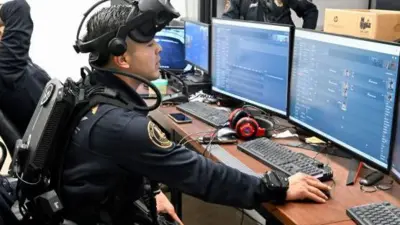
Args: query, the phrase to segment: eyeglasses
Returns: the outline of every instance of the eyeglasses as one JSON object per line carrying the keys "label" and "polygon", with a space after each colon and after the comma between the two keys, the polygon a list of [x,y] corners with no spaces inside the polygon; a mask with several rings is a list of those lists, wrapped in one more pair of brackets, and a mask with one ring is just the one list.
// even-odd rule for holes
{"label": "eyeglasses", "polygon": [[378,184],[379,185],[371,186],[367,186],[361,185],[360,187],[361,191],[368,193],[372,193],[377,191],[379,190],[383,191],[387,191],[391,189],[392,189],[393,185],[393,180],[391,180],[391,181]]}

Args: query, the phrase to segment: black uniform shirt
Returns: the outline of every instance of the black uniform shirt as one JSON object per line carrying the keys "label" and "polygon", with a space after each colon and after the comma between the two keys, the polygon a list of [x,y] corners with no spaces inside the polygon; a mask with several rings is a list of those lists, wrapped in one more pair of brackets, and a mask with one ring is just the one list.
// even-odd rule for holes
{"label": "black uniform shirt", "polygon": [[[131,111],[113,106],[104,104],[92,109],[81,121],[77,128],[66,158],[62,197],[69,219],[88,224],[88,219],[97,219],[101,209],[107,206],[117,191],[123,189],[125,195],[118,205],[127,205],[142,195],[143,176],[155,181],[161,182],[171,187],[176,188],[183,192],[207,201],[242,208],[252,208],[259,205],[265,195],[261,179],[242,173],[237,170],[210,160],[195,152],[171,142],[166,137],[162,130],[154,123],[149,120],[145,112],[137,111]],[[146,105],[139,95],[119,79],[111,74],[101,74],[99,78],[112,87],[129,92],[132,100],[139,105]],[[118,208],[114,204],[113,209]]]}

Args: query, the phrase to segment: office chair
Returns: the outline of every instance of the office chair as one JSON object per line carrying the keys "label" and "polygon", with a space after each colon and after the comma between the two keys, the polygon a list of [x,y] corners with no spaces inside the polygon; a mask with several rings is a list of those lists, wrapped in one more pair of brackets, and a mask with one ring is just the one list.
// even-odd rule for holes
{"label": "office chair", "polygon": [[0,136],[3,140],[11,156],[13,156],[13,153],[16,141],[21,138],[21,136],[18,131],[14,125],[0,109]]}

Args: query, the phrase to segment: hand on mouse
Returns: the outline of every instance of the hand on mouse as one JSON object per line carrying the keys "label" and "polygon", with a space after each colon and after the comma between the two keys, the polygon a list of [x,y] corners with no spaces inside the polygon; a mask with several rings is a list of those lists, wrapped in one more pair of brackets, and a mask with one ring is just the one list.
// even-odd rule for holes
{"label": "hand on mouse", "polygon": [[329,186],[324,184],[317,179],[311,176],[301,173],[297,173],[289,178],[289,188],[287,192],[286,200],[290,201],[293,200],[302,200],[309,199],[319,203],[325,203],[328,198],[321,190],[327,191],[331,189]]}

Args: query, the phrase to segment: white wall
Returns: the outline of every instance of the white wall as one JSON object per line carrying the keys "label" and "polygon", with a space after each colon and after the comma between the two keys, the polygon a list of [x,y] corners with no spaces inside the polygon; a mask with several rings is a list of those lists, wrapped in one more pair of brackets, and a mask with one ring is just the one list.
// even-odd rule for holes
{"label": "white wall", "polygon": [[[62,2],[51,0],[27,0],[31,7],[31,11],[34,24],[34,32],[32,37],[30,54],[34,62],[41,66],[48,72],[51,77],[55,77],[63,81],[68,77],[75,79],[79,79],[80,75],[79,71],[80,67],[87,64],[87,59],[88,55],[84,54],[77,54],[72,47],[75,41],[76,33],[79,23],[83,17],[83,13],[96,1],[92,0],[71,0],[67,2]],[[104,6],[110,5],[105,3]]]}
{"label": "white wall", "polygon": [[[83,13],[98,0],[71,0],[61,5],[59,1],[49,0],[27,0],[31,7],[32,18],[34,22],[34,31],[31,43],[30,54],[34,62],[38,64],[48,72],[51,77],[57,78],[64,82],[68,76],[76,80],[80,78],[80,68],[88,64],[88,54],[77,54],[72,47],[75,41],[78,26],[83,17]],[[180,11],[182,17],[186,17],[188,14],[186,7],[188,1],[192,8],[192,0],[171,0],[172,4]],[[100,8],[110,5],[110,1],[98,7]],[[85,34],[86,30],[84,29],[81,34]],[[190,10],[189,14],[194,14]]]}

